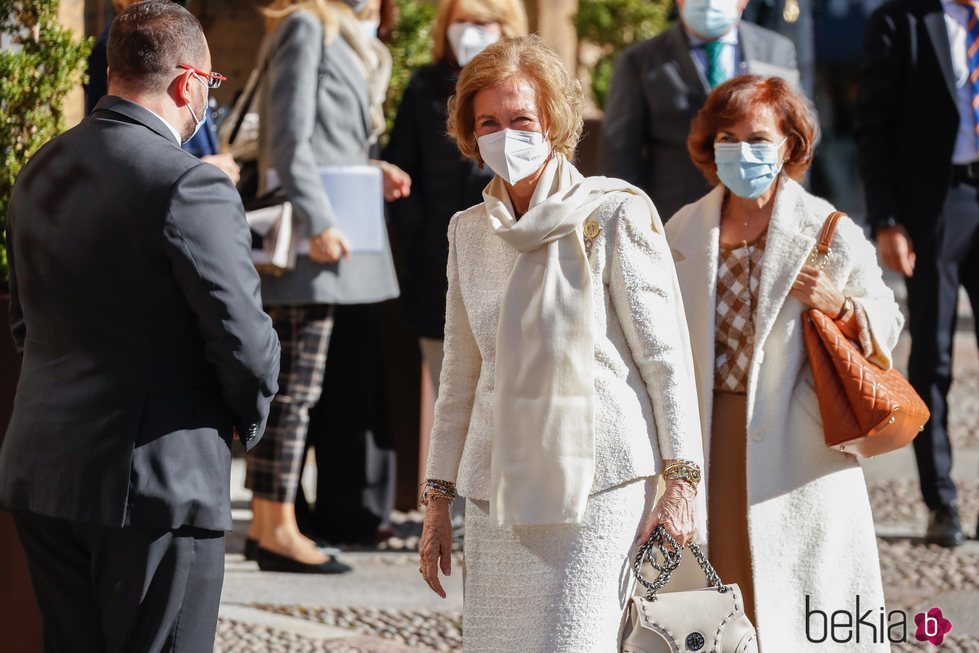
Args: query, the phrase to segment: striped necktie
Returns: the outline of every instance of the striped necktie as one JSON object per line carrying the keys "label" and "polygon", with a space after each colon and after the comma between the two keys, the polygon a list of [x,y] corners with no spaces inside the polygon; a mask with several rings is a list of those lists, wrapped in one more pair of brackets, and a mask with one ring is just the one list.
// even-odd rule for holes
{"label": "striped necktie", "polygon": [[975,120],[976,142],[977,151],[979,148],[979,0],[955,0],[957,4],[966,8],[969,12],[969,19],[967,25],[967,59],[969,67],[969,80],[972,91],[972,108]]}
{"label": "striped necktie", "polygon": [[[705,51],[707,62],[707,80],[711,89],[715,88],[719,85],[727,80],[727,74],[721,61],[721,55],[724,49],[725,45],[721,40],[707,41],[703,45]],[[963,2],[968,0],[958,0]],[[975,1],[979,4],[979,0]]]}

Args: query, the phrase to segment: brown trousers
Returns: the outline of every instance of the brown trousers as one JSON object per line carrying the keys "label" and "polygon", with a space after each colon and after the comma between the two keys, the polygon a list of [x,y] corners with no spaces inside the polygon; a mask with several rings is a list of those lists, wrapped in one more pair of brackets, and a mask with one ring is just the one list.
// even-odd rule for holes
{"label": "brown trousers", "polygon": [[710,560],[724,583],[739,585],[744,597],[746,615],[755,623],[753,578],[748,535],[747,477],[746,470],[747,440],[746,395],[717,391],[714,395],[708,483],[708,540]]}

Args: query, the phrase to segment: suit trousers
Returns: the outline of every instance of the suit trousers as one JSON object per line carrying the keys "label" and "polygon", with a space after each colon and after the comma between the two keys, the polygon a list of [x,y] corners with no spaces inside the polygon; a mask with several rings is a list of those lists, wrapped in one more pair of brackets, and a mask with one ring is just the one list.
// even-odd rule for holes
{"label": "suit trousers", "polygon": [[909,367],[909,381],[925,401],[932,417],[914,442],[922,495],[927,506],[932,510],[957,502],[956,488],[951,478],[952,452],[948,434],[948,413],[947,396],[952,380],[954,335],[956,330],[959,287],[965,287],[975,316],[979,313],[979,190],[969,185],[958,185],[950,188],[942,214],[932,238],[914,237],[916,260],[914,275],[907,280],[910,332],[912,339]]}
{"label": "suit trousers", "polygon": [[44,624],[45,653],[212,653],[224,574],[225,533],[185,527],[174,530],[129,527],[117,528],[69,521],[20,511],[14,517],[27,557],[35,593]]}

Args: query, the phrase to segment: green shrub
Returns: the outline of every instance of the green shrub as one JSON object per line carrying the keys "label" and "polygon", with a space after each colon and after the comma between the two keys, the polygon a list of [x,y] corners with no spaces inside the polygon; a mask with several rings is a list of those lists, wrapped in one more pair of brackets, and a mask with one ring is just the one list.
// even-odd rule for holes
{"label": "green shrub", "polygon": [[600,108],[604,108],[611,79],[614,60],[621,51],[632,44],[652,37],[669,26],[669,13],[673,5],[673,0],[580,0],[575,22],[578,40],[598,46],[603,53],[592,70],[591,90],[596,103]]}
{"label": "green shrub", "polygon": [[0,0],[0,33],[4,46],[0,53],[0,147],[2,151],[2,169],[0,173],[0,287],[6,287],[8,277],[4,236],[5,218],[11,191],[18,172],[39,147],[59,133],[64,127],[63,107],[66,96],[79,85],[91,46],[90,39],[76,40],[70,30],[61,26],[57,19],[60,0]]}
{"label": "green shrub", "polygon": [[431,62],[432,40],[431,32],[436,11],[433,5],[417,0],[398,0],[400,11],[400,17],[393,34],[392,42],[388,45],[393,61],[392,75],[385,105],[388,134],[392,128],[400,102],[409,79],[415,69]]}

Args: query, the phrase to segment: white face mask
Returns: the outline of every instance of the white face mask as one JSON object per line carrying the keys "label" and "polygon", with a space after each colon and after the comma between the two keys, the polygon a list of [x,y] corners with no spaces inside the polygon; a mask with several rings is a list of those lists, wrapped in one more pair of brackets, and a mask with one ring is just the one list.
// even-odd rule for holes
{"label": "white face mask", "polygon": [[368,40],[373,40],[377,38],[378,31],[380,24],[380,19],[375,20],[363,20],[359,21],[363,35]]}
{"label": "white face mask", "polygon": [[505,129],[478,138],[477,143],[482,160],[495,173],[511,186],[535,173],[551,154],[552,148],[547,138],[539,132]]}
{"label": "white face mask", "polygon": [[487,47],[498,41],[500,37],[497,32],[484,26],[471,23],[452,23],[447,30],[448,39],[460,67],[464,66]]}

